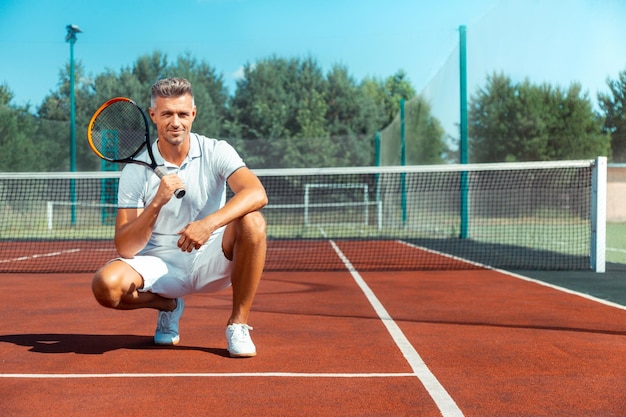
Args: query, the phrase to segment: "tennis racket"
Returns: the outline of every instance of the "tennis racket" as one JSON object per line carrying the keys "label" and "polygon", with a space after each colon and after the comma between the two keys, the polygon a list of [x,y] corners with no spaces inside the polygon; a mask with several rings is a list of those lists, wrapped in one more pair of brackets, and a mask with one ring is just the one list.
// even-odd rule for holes
{"label": "tennis racket", "polygon": [[[107,161],[117,163],[133,163],[143,165],[151,169],[161,178],[167,173],[165,167],[156,165],[150,140],[148,120],[142,109],[130,98],[118,97],[109,100],[100,107],[91,118],[88,129],[88,143],[95,154]],[[150,164],[134,158],[146,147],[149,156]],[[183,188],[175,190],[174,195],[180,199],[186,194]]]}

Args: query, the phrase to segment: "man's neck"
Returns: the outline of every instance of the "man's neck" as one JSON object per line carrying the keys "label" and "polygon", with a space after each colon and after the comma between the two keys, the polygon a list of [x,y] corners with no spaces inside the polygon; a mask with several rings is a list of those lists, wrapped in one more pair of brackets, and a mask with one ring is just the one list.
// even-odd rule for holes
{"label": "man's neck", "polygon": [[164,160],[177,166],[181,166],[183,162],[187,156],[189,152],[190,146],[190,141],[188,137],[187,139],[178,145],[173,145],[163,140],[158,140],[157,145],[159,152]]}

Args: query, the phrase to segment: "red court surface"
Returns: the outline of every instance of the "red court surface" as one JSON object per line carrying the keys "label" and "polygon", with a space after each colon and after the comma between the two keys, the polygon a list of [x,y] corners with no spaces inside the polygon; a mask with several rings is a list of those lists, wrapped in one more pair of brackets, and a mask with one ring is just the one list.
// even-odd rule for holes
{"label": "red court surface", "polygon": [[0,416],[472,416],[476,417],[537,416],[625,416],[626,408],[626,309],[494,270],[415,272],[358,272],[265,272],[250,321],[259,355],[249,359],[228,359],[225,348],[224,327],[230,311],[230,292],[186,296],[186,310],[180,324],[181,343],[174,347],[156,347],[151,343],[157,312],[148,310],[121,312],[101,308],[91,296],[90,274],[0,274],[0,289],[5,296],[0,311]]}

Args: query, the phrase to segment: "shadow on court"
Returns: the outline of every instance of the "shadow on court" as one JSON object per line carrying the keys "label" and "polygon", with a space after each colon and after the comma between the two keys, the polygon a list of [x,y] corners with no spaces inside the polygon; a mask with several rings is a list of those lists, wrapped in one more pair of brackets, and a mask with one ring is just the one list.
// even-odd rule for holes
{"label": "shadow on court", "polygon": [[597,297],[606,300],[626,306],[626,264],[611,263],[607,262],[605,273],[597,273],[591,270],[549,271],[514,270],[516,273],[552,284]]}
{"label": "shadow on court", "polygon": [[80,334],[15,334],[13,335],[0,335],[0,342],[11,343],[18,346],[30,347],[29,352],[49,354],[58,354],[71,353],[89,355],[96,355],[119,350],[158,350],[169,349],[199,351],[223,357],[228,357],[227,349],[186,346],[158,346],[154,345],[152,336],[126,335],[102,335]]}
{"label": "shadow on court", "polygon": [[[590,269],[588,255],[573,255],[561,253],[555,251],[535,249],[517,245],[502,243],[494,243],[482,242],[470,239],[450,238],[448,239],[409,239],[410,243],[446,254],[455,256],[484,265],[488,265],[492,267],[510,270],[515,269],[528,269],[529,264],[535,270],[549,271],[554,270],[579,270],[586,271]],[[462,269],[467,269],[469,265],[461,264]]]}

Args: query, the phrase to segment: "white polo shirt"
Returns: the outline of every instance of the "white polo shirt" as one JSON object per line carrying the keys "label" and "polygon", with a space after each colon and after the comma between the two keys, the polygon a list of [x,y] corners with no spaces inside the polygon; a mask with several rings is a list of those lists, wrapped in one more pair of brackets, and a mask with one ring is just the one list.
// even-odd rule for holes
{"label": "white polo shirt", "polygon": [[[165,249],[177,248],[178,232],[191,222],[203,218],[219,209],[225,204],[226,194],[226,181],[230,175],[246,165],[234,148],[226,142],[191,133],[189,153],[180,167],[165,161],[159,152],[157,142],[151,146],[157,165],[164,165],[170,173],[176,173],[184,182],[186,189],[186,195],[180,199],[173,197],[161,210],[154,226],[150,240],[140,254],[155,254],[161,252],[157,248]],[[160,184],[160,178],[149,168],[136,164],[127,164],[121,174],[118,190],[118,208],[143,208],[153,199]],[[149,162],[147,151],[143,151],[136,159]]]}

